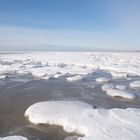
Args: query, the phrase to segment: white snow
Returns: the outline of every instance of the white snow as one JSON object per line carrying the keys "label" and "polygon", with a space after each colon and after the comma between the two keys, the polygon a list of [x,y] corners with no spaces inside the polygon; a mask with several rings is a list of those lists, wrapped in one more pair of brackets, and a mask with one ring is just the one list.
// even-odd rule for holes
{"label": "white snow", "polygon": [[104,83],[108,82],[109,80],[110,79],[103,77],[99,77],[101,78],[96,78],[96,82],[101,84]]}
{"label": "white snow", "polygon": [[127,89],[127,86],[123,85],[116,85],[115,87],[118,89],[123,90]]}
{"label": "white snow", "polygon": [[140,88],[140,81],[134,81],[130,83],[130,87],[135,88]]}
{"label": "white snow", "polygon": [[65,75],[63,74],[56,74],[55,73],[54,78],[56,78],[56,79],[61,77]]}
{"label": "white snow", "polygon": [[79,81],[83,79],[83,76],[79,75],[75,75],[77,76],[68,77],[67,80],[69,82]]}
{"label": "white snow", "polygon": [[120,97],[128,99],[132,99],[136,98],[135,94],[124,90],[114,89],[110,89],[108,90],[107,90],[106,94],[113,97]]}
{"label": "white snow", "polygon": [[27,74],[29,73],[38,78],[42,78],[42,79],[47,76],[47,78],[58,76],[59,77],[57,74],[59,73],[63,75],[68,75],[66,74],[75,75],[82,75],[86,76],[86,75],[94,73],[97,70],[104,70],[111,73],[114,76],[121,77],[125,77],[128,75],[139,75],[140,77],[140,53],[136,53],[132,52],[131,53],[123,52],[92,52],[23,52],[17,53],[8,53],[0,54],[0,75],[12,73],[13,74]]}
{"label": "white snow", "polygon": [[115,97],[119,97],[129,99],[135,99],[136,97],[137,96],[133,93],[129,92],[126,90],[128,88],[124,85],[115,85],[110,83],[106,83],[108,84],[105,84],[101,87],[102,91],[107,92],[105,93],[109,96]]}
{"label": "white snow", "polygon": [[114,77],[112,78],[124,78],[128,76],[127,73],[116,72],[114,71],[112,73],[111,71],[111,75]]}
{"label": "white snow", "polygon": [[1,137],[0,140],[29,140],[27,138],[20,136],[9,136],[5,137]]}
{"label": "white snow", "polygon": [[140,136],[140,109],[131,108],[125,109],[116,109],[118,108],[110,109],[93,109],[92,106],[84,103],[72,101],[50,101],[48,102],[43,102],[37,103],[31,106],[26,110],[25,115],[27,118],[28,116],[29,121],[35,124],[44,124],[57,125],[62,126],[65,131],[70,132],[76,132],[76,133],[84,135],[83,137],[79,138],[79,140],[139,140]]}
{"label": "white snow", "polygon": [[3,79],[7,78],[6,77],[6,75],[0,75],[0,80]]}

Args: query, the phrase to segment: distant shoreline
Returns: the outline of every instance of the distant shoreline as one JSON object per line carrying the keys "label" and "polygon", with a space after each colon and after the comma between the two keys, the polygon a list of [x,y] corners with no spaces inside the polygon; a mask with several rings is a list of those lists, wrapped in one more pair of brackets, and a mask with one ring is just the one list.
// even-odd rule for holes
{"label": "distant shoreline", "polygon": [[0,54],[4,54],[7,53],[5,54],[10,53],[8,54],[13,53],[30,53],[30,52],[34,53],[38,52],[38,53],[53,52],[94,52],[92,53],[97,52],[102,52],[115,53],[115,52],[124,53],[124,52],[127,53],[140,53],[140,51],[134,50],[135,51],[130,51],[126,50],[128,51],[124,50],[108,50],[110,51],[106,50],[10,50],[6,51],[4,50],[0,50]]}

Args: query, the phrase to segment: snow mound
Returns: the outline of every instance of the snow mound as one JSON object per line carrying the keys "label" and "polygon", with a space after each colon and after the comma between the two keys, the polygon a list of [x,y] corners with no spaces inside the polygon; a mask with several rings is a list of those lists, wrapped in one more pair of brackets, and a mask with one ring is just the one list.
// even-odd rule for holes
{"label": "snow mound", "polygon": [[101,87],[102,91],[104,91],[105,92],[110,89],[114,89],[116,87],[112,84],[105,84]]}
{"label": "snow mound", "polygon": [[8,137],[4,137],[0,138],[0,140],[27,140],[27,138],[20,136],[6,136]]}
{"label": "snow mound", "polygon": [[101,84],[104,83],[108,82],[110,80],[108,78],[100,77],[101,78],[97,78],[96,81],[96,82]]}
{"label": "snow mound", "polygon": [[140,81],[134,81],[130,83],[130,87],[135,88],[140,88]]}
{"label": "snow mound", "polygon": [[25,115],[27,118],[28,116],[29,121],[37,125],[38,124],[42,124],[57,125],[62,126],[65,131],[70,132],[74,132],[85,136],[82,137],[77,139],[82,140],[134,140],[139,140],[140,136],[140,109],[135,109],[131,108],[125,109],[93,109],[92,106],[84,103],[72,101],[50,101],[48,102],[43,102],[37,103],[31,106],[26,110]]}
{"label": "snow mound", "polygon": [[113,89],[109,89],[108,91],[107,89],[107,93],[106,91],[107,95],[114,97],[120,97],[128,99],[134,99],[136,97],[135,94],[128,92],[124,90]]}
{"label": "snow mound", "polygon": [[77,76],[68,77],[67,80],[69,82],[79,81],[83,79],[83,76],[79,75],[75,75]]}

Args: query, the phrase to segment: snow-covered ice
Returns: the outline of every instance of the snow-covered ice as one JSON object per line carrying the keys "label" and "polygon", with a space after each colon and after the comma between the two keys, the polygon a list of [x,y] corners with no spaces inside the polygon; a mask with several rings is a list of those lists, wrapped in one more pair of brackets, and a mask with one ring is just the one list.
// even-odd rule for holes
{"label": "snow-covered ice", "polygon": [[111,71],[111,76],[112,74],[113,78],[124,78],[128,76],[128,74],[123,72],[121,73],[122,72]]}
{"label": "snow-covered ice", "polygon": [[109,80],[109,78],[101,77],[100,78],[96,78],[96,82],[101,84],[104,83],[108,82]]}
{"label": "snow-covered ice", "polygon": [[118,89],[123,90],[127,89],[127,86],[123,85],[116,85],[115,87]]}
{"label": "snow-covered ice", "polygon": [[131,52],[131,53],[124,52],[120,53],[114,52],[22,52],[18,53],[8,53],[0,54],[0,75],[11,74],[26,74],[28,73],[33,75],[34,76],[42,79],[47,76],[47,78],[53,77],[57,76],[58,73],[64,75],[70,74],[71,75],[83,75],[85,76],[93,73],[97,70],[105,70],[111,73],[113,76],[118,77],[125,77],[128,75],[133,75],[140,76],[140,53],[135,53]]}
{"label": "snow-covered ice", "polygon": [[130,83],[130,87],[135,88],[140,88],[140,81],[134,81]]}
{"label": "snow-covered ice", "polygon": [[115,87],[115,85],[111,84],[105,84],[101,87],[102,91],[104,91],[105,92],[110,89],[114,89]]}
{"label": "snow-covered ice", "polygon": [[72,101],[49,101],[47,102],[40,102],[33,105],[28,108],[25,113],[25,116],[28,117],[29,121],[37,125],[38,124],[42,124],[57,125],[62,126],[65,131],[70,132],[74,132],[79,134],[84,135],[84,136],[78,139],[83,140],[139,140],[140,136],[140,109],[131,108],[123,109],[116,109],[118,108],[110,109],[94,109],[91,105],[84,103]]}
{"label": "snow-covered ice", "polygon": [[67,80],[69,82],[79,81],[83,79],[83,76],[79,75],[75,75],[77,76],[68,77]]}
{"label": "snow-covered ice", "polygon": [[134,93],[129,92],[125,90],[113,89],[109,89],[108,91],[107,89],[107,93],[106,91],[107,95],[114,97],[120,97],[128,99],[135,99],[136,97]]}
{"label": "snow-covered ice", "polygon": [[27,138],[20,136],[9,136],[5,137],[1,137],[0,140],[29,140]]}
{"label": "snow-covered ice", "polygon": [[116,85],[109,83],[102,85],[101,89],[103,90],[101,91],[107,92],[105,93],[109,96],[115,97],[119,97],[129,99],[135,99],[136,97],[137,96],[133,93],[129,92],[126,90],[128,88],[124,85]]}
{"label": "snow-covered ice", "polygon": [[0,75],[0,79],[5,79],[6,77],[6,75]]}
{"label": "snow-covered ice", "polygon": [[[102,90],[109,96],[127,98],[132,100],[139,97],[137,91],[129,88],[140,88],[140,81],[135,81],[133,80],[139,80],[140,76],[140,53],[131,52],[21,52],[19,53],[10,53],[0,54],[0,82],[4,83],[7,79],[12,81],[12,78],[6,79],[5,78],[10,76],[10,74],[17,74],[21,76],[25,74],[26,75],[32,76],[38,79],[43,79],[47,80],[53,78],[58,78],[62,76],[68,81],[70,82],[82,80],[83,84],[87,80],[87,85],[91,87],[90,82],[95,86],[98,84],[103,84],[105,85],[100,85]],[[132,108],[124,109],[94,109],[91,105],[79,102],[69,101],[51,101],[49,102],[45,102],[37,103],[31,106],[26,110],[25,115],[32,123],[37,124],[55,124],[63,127],[64,130],[68,132],[75,132],[85,136],[80,139],[83,140],[139,140],[140,136],[140,110]],[[17,136],[10,137],[0,138],[0,140],[26,140],[26,138]],[[130,87],[126,87],[131,80],[135,82],[130,82]],[[17,78],[13,79],[14,80],[21,80]],[[122,83],[124,79],[126,82]],[[71,139],[72,137],[66,138]]]}

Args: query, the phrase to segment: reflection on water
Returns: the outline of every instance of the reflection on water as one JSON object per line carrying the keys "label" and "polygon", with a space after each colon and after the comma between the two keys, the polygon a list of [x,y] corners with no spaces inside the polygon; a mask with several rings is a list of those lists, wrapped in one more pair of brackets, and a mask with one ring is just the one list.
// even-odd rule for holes
{"label": "reflection on water", "polygon": [[[75,134],[68,134],[63,131],[61,127],[51,126],[46,126],[42,125],[34,126],[27,121],[24,117],[24,113],[27,108],[34,103],[41,101],[60,100],[73,100],[80,101],[92,104],[93,106],[97,108],[101,107],[106,108],[122,108],[133,107],[140,108],[140,100],[138,99],[131,101],[118,98],[113,98],[106,95],[101,89],[102,84],[96,84],[96,79],[99,75],[106,76],[111,78],[109,74],[107,74],[100,72],[94,76],[90,76],[83,80],[75,83],[67,83],[64,77],[60,79],[51,79],[47,81],[34,79],[30,76],[11,76],[4,80],[0,80],[0,136],[14,135],[16,134],[25,136],[31,140],[64,140],[65,137],[70,136],[77,135]],[[118,85],[122,84],[127,86],[129,91],[139,93],[140,91],[139,89],[135,90],[134,89],[130,89],[128,85],[131,81],[140,79],[139,77],[128,77],[130,78],[113,79],[108,82]],[[77,137],[73,137],[74,140]]]}

